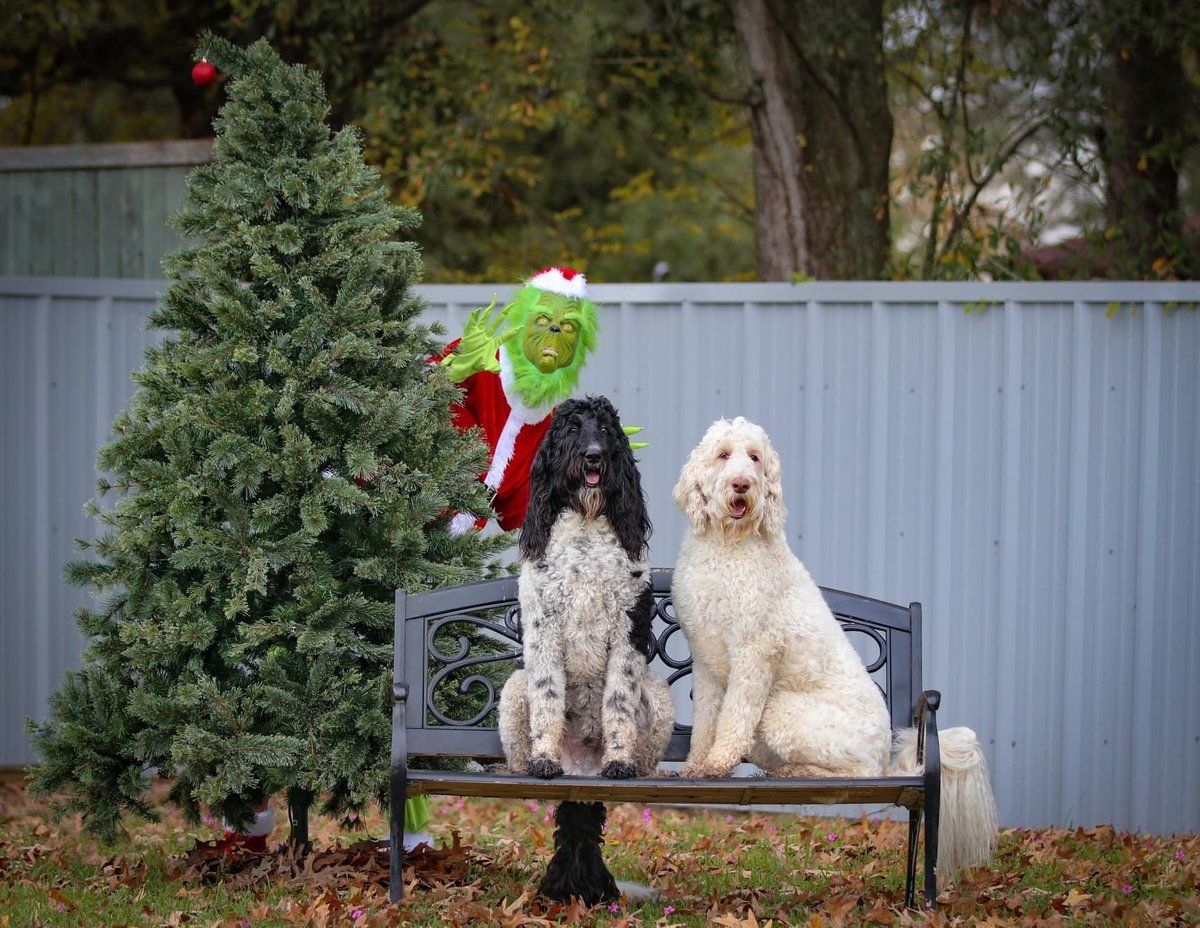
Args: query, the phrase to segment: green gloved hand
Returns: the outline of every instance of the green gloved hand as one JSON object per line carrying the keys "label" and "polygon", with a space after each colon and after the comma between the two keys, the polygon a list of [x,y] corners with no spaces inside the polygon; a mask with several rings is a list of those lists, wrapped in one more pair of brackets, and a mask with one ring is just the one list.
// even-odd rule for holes
{"label": "green gloved hand", "polygon": [[[623,426],[622,428],[626,436],[632,436],[640,433],[644,431],[644,427],[638,426]],[[649,446],[649,442],[634,442],[630,441],[630,448],[635,451]]]}
{"label": "green gloved hand", "polygon": [[496,333],[506,320],[503,314],[493,320],[493,313],[496,303],[495,296],[488,307],[477,309],[470,314],[464,328],[460,343],[455,351],[442,360],[442,364],[447,367],[450,379],[453,383],[461,383],[473,374],[482,371],[500,373],[500,367],[496,355],[501,342]]}

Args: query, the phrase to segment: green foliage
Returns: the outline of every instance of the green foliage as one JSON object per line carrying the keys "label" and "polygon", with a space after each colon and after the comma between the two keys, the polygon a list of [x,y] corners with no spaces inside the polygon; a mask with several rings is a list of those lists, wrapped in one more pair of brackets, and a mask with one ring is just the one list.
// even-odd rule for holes
{"label": "green foliage", "polygon": [[682,52],[669,40],[666,15],[653,4],[629,2],[582,4],[560,0],[482,2],[442,0],[423,9],[408,24],[398,47],[364,86],[356,108],[368,137],[368,152],[402,202],[419,207],[429,221],[430,236],[421,240],[435,280],[511,280],[552,261],[578,267],[597,280],[647,280],[657,260],[670,263],[675,279],[697,280],[749,275],[753,269],[753,198],[748,126],[742,108],[712,100],[695,76],[712,67],[724,48],[708,33]]}
{"label": "green foliage", "polygon": [[413,231],[419,217],[390,203],[376,171],[364,165],[357,130],[330,131],[321,79],[307,68],[286,65],[264,40],[246,49],[206,36],[200,47],[232,79],[216,128],[215,161],[194,171],[176,225],[202,242],[173,254],[166,263],[171,282],[150,322],[176,334],[148,351],[131,406],[114,421],[114,439],[99,454],[100,492],[119,496],[110,508],[92,507],[103,530],[67,576],[109,598],[77,616],[89,642],[83,670],[68,677],[33,740],[45,765],[35,774],[41,790],[65,790],[96,833],[112,839],[122,810],[145,814],[143,770],[176,777],[174,797],[194,815],[199,803],[241,822],[255,798],[287,788],[292,796],[325,796],[333,813],[355,810],[385,793],[394,589],[419,590],[477,579],[507,537],[451,536],[447,514],[487,509],[486,491],[474,476],[484,469],[486,450],[475,435],[456,432],[448,412],[457,390],[428,358],[438,349],[434,334],[419,322],[420,303],[409,288],[422,269],[417,248],[396,236]]}
{"label": "green foliage", "polygon": [[[660,260],[670,264],[672,280],[750,279],[754,276],[755,190],[749,107],[756,106],[727,5],[719,0],[581,3],[564,0],[447,0],[383,3],[360,0],[220,0],[163,4],[145,0],[11,0],[0,23],[0,142],[8,144],[134,140],[205,135],[221,88],[197,88],[190,82],[190,38],[202,27],[241,41],[266,35],[288,60],[311,63],[328,74],[333,121],[363,127],[367,160],[379,168],[395,202],[421,209],[428,225],[413,231],[434,281],[513,281],[549,262],[571,263],[598,280],[647,280]],[[1200,209],[1200,20],[1191,4],[1162,0],[1018,0],[1000,5],[974,0],[886,0],[883,9],[894,138],[890,167],[891,276],[939,279],[1022,278],[1035,274],[1029,251],[1043,239],[1081,238],[1081,258],[1056,273],[1161,278],[1197,276],[1200,247],[1193,217]],[[792,64],[801,69],[855,53],[828,42]],[[815,159],[810,126],[795,137]],[[846,10],[829,4],[833,33]],[[811,169],[824,177],[830,157]]]}

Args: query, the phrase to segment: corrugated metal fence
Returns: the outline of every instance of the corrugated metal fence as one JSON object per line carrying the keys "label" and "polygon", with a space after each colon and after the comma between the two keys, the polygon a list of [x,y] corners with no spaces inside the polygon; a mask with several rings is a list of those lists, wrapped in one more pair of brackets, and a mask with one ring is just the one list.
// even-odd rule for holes
{"label": "corrugated metal fence", "polygon": [[[1027,825],[1113,823],[1162,832],[1200,831],[1200,315],[1184,304],[1200,302],[1198,284],[823,284],[612,285],[593,288],[603,308],[601,345],[585,374],[586,390],[607,393],[653,445],[640,455],[655,526],[653,562],[672,564],[684,524],[669,499],[677,468],[714,417],[746,414],[768,427],[782,455],[792,544],[821,583],[896,601],[925,603],[925,685],[943,690],[943,722],[974,726],[987,746],[1003,822]],[[141,328],[160,282],[0,278],[0,342],[3,366],[0,585],[4,645],[0,662],[0,764],[29,760],[21,726],[77,657],[80,644],[69,615],[83,595],[58,580],[73,537],[93,531],[79,510],[92,489],[94,453],[130,392],[129,374],[154,336]],[[455,332],[471,309],[512,288],[429,286],[430,314]]]}

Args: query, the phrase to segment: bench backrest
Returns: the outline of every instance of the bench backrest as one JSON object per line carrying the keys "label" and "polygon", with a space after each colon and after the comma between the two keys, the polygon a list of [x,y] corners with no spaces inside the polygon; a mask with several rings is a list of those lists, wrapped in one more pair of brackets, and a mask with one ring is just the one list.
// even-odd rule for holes
{"label": "bench backrest", "polygon": [[[411,596],[399,590],[396,597],[394,682],[408,687],[405,714],[408,754],[488,758],[503,757],[494,721],[499,688],[494,671],[514,668],[521,655],[521,630],[516,577],[490,580]],[[822,593],[884,694],[895,730],[912,725],[917,695],[921,692],[921,604],[904,607],[849,593],[823,588]],[[654,569],[656,651],[651,667],[668,679],[678,700],[691,675],[691,659],[671,603],[672,570]],[[666,760],[685,760],[690,740],[690,727],[677,722]],[[467,626],[479,634],[466,638]],[[464,702],[470,702],[470,713],[461,710]]]}

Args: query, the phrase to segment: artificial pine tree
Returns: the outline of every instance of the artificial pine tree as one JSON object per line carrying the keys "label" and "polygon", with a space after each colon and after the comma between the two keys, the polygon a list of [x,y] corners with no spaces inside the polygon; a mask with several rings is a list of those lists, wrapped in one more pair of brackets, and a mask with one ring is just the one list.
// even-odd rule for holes
{"label": "artificial pine tree", "polygon": [[215,128],[214,161],[193,171],[176,227],[202,241],[166,259],[170,284],[150,322],[174,334],[148,352],[131,405],[114,423],[115,439],[100,451],[98,491],[119,496],[112,508],[91,507],[103,531],[89,546],[95,556],[69,566],[68,578],[108,597],[76,617],[89,640],[81,670],[71,674],[52,699],[50,717],[32,730],[43,765],[35,774],[38,788],[68,793],[67,807],[84,812],[91,831],[113,839],[123,810],[154,816],[145,798],[148,769],[175,778],[171,798],[196,818],[202,805],[242,824],[263,796],[287,789],[295,837],[316,797],[337,815],[386,796],[394,589],[418,590],[479,578],[503,539],[450,535],[450,514],[486,511],[486,449],[474,436],[457,433],[448,412],[457,390],[429,359],[438,349],[410,287],[421,271],[416,246],[395,239],[418,223],[416,213],[390,204],[377,174],[363,163],[355,130],[330,131],[322,82],[310,69],[285,64],[264,40],[244,50],[207,35],[200,50],[232,80]]}

